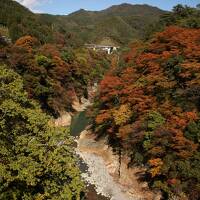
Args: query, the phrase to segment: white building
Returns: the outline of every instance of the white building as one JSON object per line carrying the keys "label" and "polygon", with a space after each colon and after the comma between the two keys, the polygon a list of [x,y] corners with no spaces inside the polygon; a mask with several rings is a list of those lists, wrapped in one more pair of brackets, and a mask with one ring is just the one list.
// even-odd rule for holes
{"label": "white building", "polygon": [[116,46],[103,45],[89,44],[85,44],[86,48],[91,49],[93,49],[95,51],[105,51],[109,54],[111,54],[115,51],[118,51],[116,50],[120,48]]}

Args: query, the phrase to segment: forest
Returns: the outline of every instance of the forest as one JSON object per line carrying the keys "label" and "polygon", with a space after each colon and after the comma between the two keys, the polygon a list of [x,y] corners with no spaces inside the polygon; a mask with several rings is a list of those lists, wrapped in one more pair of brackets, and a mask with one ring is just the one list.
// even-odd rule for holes
{"label": "forest", "polygon": [[114,43],[125,45],[129,43],[134,38],[144,38],[145,28],[149,26],[149,25],[158,21],[160,16],[167,12],[157,8],[147,5],[133,5],[125,3],[117,6],[113,6],[107,9],[98,12],[88,11],[81,9],[68,15],[36,14],[12,0],[0,0],[0,25],[7,27],[11,38],[14,42],[21,37],[25,35],[30,35],[37,38],[42,43],[59,43],[64,40],[65,46],[81,47],[85,43],[100,43],[109,38]]}
{"label": "forest", "polygon": [[91,115],[94,119],[93,130],[99,137],[103,137],[108,136],[108,142],[117,153],[127,154],[131,158],[130,167],[136,165],[144,165],[147,169],[143,178],[148,181],[152,188],[162,190],[165,198],[169,199],[171,195],[175,194],[181,199],[188,198],[192,200],[196,200],[200,198],[200,148],[199,144],[200,140],[200,119],[199,121],[200,99],[199,87],[200,81],[200,62],[199,58],[200,52],[200,39],[199,18],[194,17],[195,20],[194,27],[188,27],[188,23],[191,19],[191,15],[186,14],[194,11],[194,16],[199,16],[200,12],[184,6],[178,5],[171,14],[164,18],[167,22],[170,17],[174,18],[176,23],[168,25],[162,32],[155,33],[147,43],[137,42],[131,44],[131,51],[122,56],[125,63],[123,67],[117,66],[108,72],[100,83],[100,91]]}
{"label": "forest", "polygon": [[[151,21],[145,21],[156,8],[145,7],[147,15],[136,24],[129,25],[134,16],[128,17],[132,11],[129,4],[125,4],[125,12],[119,14],[121,7],[113,7],[96,15],[82,10],[67,16],[36,15],[14,1],[0,0],[0,8],[9,9],[15,7],[15,12],[0,12],[0,145],[0,199],[5,200],[32,200],[61,199],[78,200],[84,199],[85,191],[85,185],[82,179],[77,165],[78,160],[73,147],[73,141],[68,128],[55,127],[49,122],[53,119],[58,117],[65,111],[75,113],[71,103],[76,99],[83,96],[87,98],[87,88],[95,83],[99,84],[93,105],[87,110],[92,124],[91,128],[97,139],[103,137],[108,139],[108,143],[116,154],[127,155],[131,159],[127,167],[142,166],[147,169],[140,179],[147,181],[150,189],[162,191],[163,200],[175,197],[181,200],[196,200],[200,199],[200,67],[200,6],[193,8],[181,5],[175,6],[171,12],[166,12],[156,9],[157,13]],[[111,55],[105,53],[86,49],[80,40],[85,41],[85,35],[87,31],[78,35],[81,24],[80,17],[90,15],[107,20],[108,24],[116,20],[121,22],[118,27],[109,33],[104,30],[100,35],[107,33],[110,38],[122,45],[121,50]],[[78,23],[68,33],[63,28],[63,24],[71,21]],[[99,18],[99,27],[95,24],[93,41],[101,40],[96,32],[103,26]],[[125,36],[119,31],[122,27],[129,28]],[[132,27],[138,28],[141,24],[145,24],[139,32],[135,33]],[[12,39],[9,43],[1,36],[5,36]],[[113,18],[113,12],[118,13]],[[142,37],[137,37],[142,32]],[[32,26],[34,30],[31,35]]]}
{"label": "forest", "polygon": [[[87,99],[87,87],[99,81],[110,65],[110,58],[103,52],[96,52],[90,51],[84,48],[72,48],[65,45],[65,41],[50,43],[43,43],[40,38],[29,35],[24,35],[11,44],[2,37],[0,41],[0,142],[1,146],[0,155],[0,199],[4,200],[13,199],[32,199],[36,200],[51,199],[63,199],[76,200],[83,199],[85,195],[85,185],[82,180],[78,166],[78,160],[74,150],[74,140],[71,136],[68,128],[59,127],[55,128],[51,122],[54,118],[59,117],[64,111],[75,112],[72,107],[73,100],[83,96]],[[2,28],[6,34],[9,32]]]}
{"label": "forest", "polygon": [[85,96],[86,94],[87,86],[92,84],[100,79],[109,66],[109,62],[110,62],[105,53],[94,52],[83,48],[76,49],[68,48],[62,45],[54,44],[47,44],[41,45],[37,38],[30,36],[24,36],[19,39],[12,45],[1,48],[0,52],[1,58],[0,62],[9,66],[16,72],[21,75],[24,81],[24,89],[28,92],[29,98],[37,100],[44,111],[54,116],[58,116],[63,111],[65,110],[72,111],[71,104],[75,97]]}

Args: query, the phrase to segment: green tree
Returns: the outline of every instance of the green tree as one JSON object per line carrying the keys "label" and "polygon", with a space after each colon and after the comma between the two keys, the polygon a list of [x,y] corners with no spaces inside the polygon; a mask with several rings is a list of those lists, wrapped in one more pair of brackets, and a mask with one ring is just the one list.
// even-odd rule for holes
{"label": "green tree", "polygon": [[191,122],[188,126],[185,131],[185,137],[195,142],[196,143],[200,142],[200,121],[196,121],[198,122]]}
{"label": "green tree", "polygon": [[37,104],[27,98],[27,94],[23,88],[23,81],[19,75],[4,66],[0,66],[0,147],[0,199],[4,200],[21,199],[29,200],[34,199],[52,199],[56,200],[67,199],[79,199],[83,190],[83,183],[81,182],[79,170],[76,166],[77,161],[72,150],[72,141],[69,135],[68,130],[51,126],[49,123],[50,118],[40,110]]}
{"label": "green tree", "polygon": [[187,6],[184,6],[180,4],[176,5],[173,9],[174,14],[175,14],[182,17],[186,17],[190,14],[192,14],[190,13],[194,10],[193,9]]}

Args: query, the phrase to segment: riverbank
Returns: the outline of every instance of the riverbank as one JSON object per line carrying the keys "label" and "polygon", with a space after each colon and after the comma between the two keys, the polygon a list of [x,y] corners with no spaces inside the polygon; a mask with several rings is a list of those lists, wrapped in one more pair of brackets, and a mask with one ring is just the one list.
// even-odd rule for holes
{"label": "riverbank", "polygon": [[112,200],[159,200],[161,196],[149,190],[147,182],[139,182],[138,177],[139,179],[139,174],[143,174],[145,169],[136,167],[132,168],[128,168],[128,158],[122,157],[120,168],[120,178],[119,175],[119,157],[113,154],[112,149],[105,143],[105,139],[95,140],[95,136],[89,131],[83,131],[77,141],[77,153],[83,160],[87,164],[88,168],[88,172],[83,174],[84,179],[91,184],[95,185],[96,191]]}
{"label": "riverbank", "polygon": [[[54,122],[55,126],[70,126],[70,130],[71,134],[75,139],[77,143],[76,152],[80,157],[83,162],[80,166],[81,174],[87,185],[87,200],[108,200],[106,199],[115,200],[159,200],[161,196],[152,192],[148,187],[148,183],[139,181],[139,175],[143,174],[145,170],[144,168],[134,167],[128,168],[129,158],[124,156],[121,159],[120,167],[119,164],[119,156],[114,154],[111,147],[106,144],[106,139],[95,140],[95,136],[88,130],[83,131],[88,125],[89,121],[85,113],[87,108],[91,103],[92,95],[88,95],[91,97],[87,101],[82,98],[79,102],[78,98],[73,105],[74,110],[76,110],[77,114],[71,113],[64,113]],[[97,90],[97,87],[94,87],[93,90],[87,90],[93,92]]]}

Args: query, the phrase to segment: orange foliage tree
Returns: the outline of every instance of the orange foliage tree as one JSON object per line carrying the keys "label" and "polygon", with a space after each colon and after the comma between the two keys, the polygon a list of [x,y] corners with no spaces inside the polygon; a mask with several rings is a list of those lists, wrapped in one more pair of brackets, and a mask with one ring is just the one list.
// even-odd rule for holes
{"label": "orange foliage tree", "polygon": [[21,47],[27,49],[29,51],[31,51],[33,48],[34,47],[38,45],[39,44],[39,40],[38,42],[37,38],[30,36],[25,36],[20,38],[15,42],[15,46]]}
{"label": "orange foliage tree", "polygon": [[[198,193],[200,199],[200,190],[197,189],[200,182],[200,176],[199,171],[200,159],[199,142],[190,138],[198,138],[200,135],[199,130],[200,122],[198,113],[200,109],[199,105],[200,95],[200,29],[191,29],[172,26],[167,28],[162,32],[157,34],[148,45],[139,45],[138,49],[133,47],[130,53],[126,54],[124,58],[129,67],[120,71],[113,71],[101,81],[99,93],[95,128],[96,134],[108,134],[114,147],[116,141],[128,152],[132,160],[142,162],[150,167],[147,171],[155,182],[154,186],[161,189],[167,193],[176,192],[172,185],[179,182],[179,191],[190,193],[193,197],[192,192]],[[187,190],[190,184],[194,185],[194,190]],[[192,173],[186,173],[189,169]]]}

